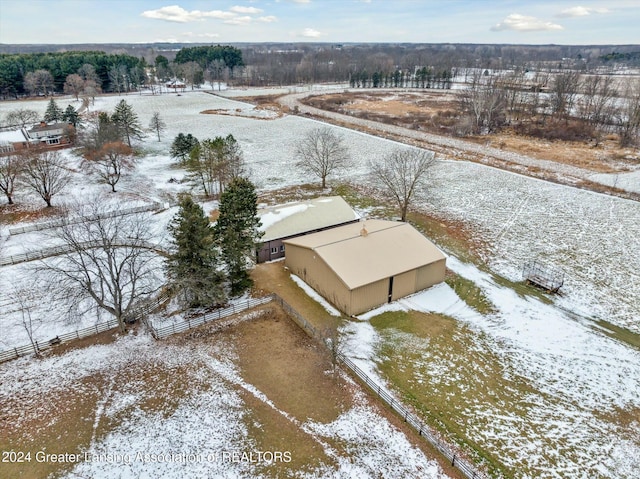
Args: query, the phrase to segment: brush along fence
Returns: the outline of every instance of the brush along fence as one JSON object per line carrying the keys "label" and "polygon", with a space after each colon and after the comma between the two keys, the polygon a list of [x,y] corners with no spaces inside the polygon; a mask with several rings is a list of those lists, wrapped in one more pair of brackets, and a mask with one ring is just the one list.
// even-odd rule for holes
{"label": "brush along fence", "polygon": [[163,339],[171,335],[183,332],[210,322],[216,321],[234,314],[266,304],[273,300],[273,295],[260,298],[253,298],[234,303],[225,308],[220,308],[194,318],[188,318],[181,321],[165,326],[157,327],[150,321],[146,322],[149,328],[153,337],[158,340]]}

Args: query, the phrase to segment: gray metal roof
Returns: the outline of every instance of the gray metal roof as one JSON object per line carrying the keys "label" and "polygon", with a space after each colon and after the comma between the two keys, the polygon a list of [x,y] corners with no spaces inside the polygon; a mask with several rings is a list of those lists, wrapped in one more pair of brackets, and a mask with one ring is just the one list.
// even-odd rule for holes
{"label": "gray metal roof", "polygon": [[261,230],[266,233],[260,240],[264,242],[281,238],[285,238],[324,228],[342,224],[360,218],[357,214],[346,202],[341,196],[331,196],[329,197],[321,197],[305,201],[290,203],[262,209],[258,211],[262,224]]}

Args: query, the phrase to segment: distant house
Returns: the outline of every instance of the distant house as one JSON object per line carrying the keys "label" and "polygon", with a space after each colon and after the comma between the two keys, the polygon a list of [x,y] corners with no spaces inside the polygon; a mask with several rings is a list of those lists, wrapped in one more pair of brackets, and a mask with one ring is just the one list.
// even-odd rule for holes
{"label": "distant house", "polygon": [[262,209],[258,212],[262,224],[261,229],[264,233],[261,239],[261,245],[257,251],[257,263],[283,258],[285,254],[284,240],[303,235],[359,221],[359,216],[346,202],[341,196],[332,196],[330,197],[321,197],[305,201],[285,204]]}
{"label": "distant house", "polygon": [[286,251],[285,264],[293,274],[297,275],[337,308],[347,315],[356,315],[442,282],[445,277],[445,256],[437,247],[408,223],[378,220],[369,220],[362,223],[350,224],[316,233],[285,240]]}
{"label": "distant house", "polygon": [[178,89],[183,90],[186,88],[186,85],[182,82],[176,79],[166,83],[166,87],[169,89],[173,89],[177,91]]}
{"label": "distant house", "polygon": [[7,154],[27,148],[29,142],[28,135],[22,130],[12,130],[10,131],[6,131],[0,132],[0,154]]}
{"label": "distant house", "polygon": [[40,124],[29,129],[24,128],[8,131],[0,132],[0,154],[6,154],[34,147],[41,147],[46,149],[61,148],[72,145],[72,136],[75,131],[72,125],[65,123],[58,123],[48,124],[42,121]]}

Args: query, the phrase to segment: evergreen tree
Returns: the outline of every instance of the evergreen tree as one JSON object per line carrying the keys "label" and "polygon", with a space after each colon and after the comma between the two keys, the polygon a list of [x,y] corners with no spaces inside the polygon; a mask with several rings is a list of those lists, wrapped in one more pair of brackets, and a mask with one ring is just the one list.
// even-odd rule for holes
{"label": "evergreen tree", "polygon": [[141,139],[143,136],[143,129],[140,123],[137,115],[133,110],[131,105],[127,104],[125,100],[121,100],[116,107],[112,116],[112,121],[118,128],[126,139],[129,147],[131,147],[131,139]]}
{"label": "evergreen tree", "polygon": [[44,121],[47,123],[51,123],[58,122],[62,121],[63,117],[63,111],[57,104],[53,98],[49,102],[46,110],[44,116]]}
{"label": "evergreen tree", "polygon": [[79,115],[75,108],[71,105],[68,105],[62,115],[62,121],[71,124],[74,128],[78,126],[79,120]]}
{"label": "evergreen tree", "polygon": [[168,228],[173,237],[173,252],[165,263],[166,273],[180,300],[186,307],[205,307],[219,304],[225,301],[223,285],[223,276],[218,267],[218,251],[214,239],[214,233],[209,221],[201,207],[189,196],[185,195],[181,199],[179,205],[180,209],[171,222]]}
{"label": "evergreen tree", "polygon": [[177,158],[182,165],[186,164],[190,156],[192,150],[199,145],[198,139],[191,134],[184,135],[183,133],[179,133],[175,138],[171,146],[170,150],[170,154],[173,158]]}
{"label": "evergreen tree", "polygon": [[254,185],[246,178],[238,177],[231,181],[227,188],[221,196],[219,210],[220,214],[214,229],[216,239],[221,248],[226,267],[232,295],[238,295],[250,287],[252,283],[248,273],[248,266],[254,255],[257,244],[263,233],[258,230],[261,224],[257,212],[257,196]]}

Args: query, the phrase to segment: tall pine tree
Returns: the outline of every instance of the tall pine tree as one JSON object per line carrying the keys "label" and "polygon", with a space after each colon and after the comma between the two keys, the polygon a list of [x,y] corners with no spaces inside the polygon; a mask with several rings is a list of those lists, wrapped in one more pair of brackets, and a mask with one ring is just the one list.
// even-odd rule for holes
{"label": "tall pine tree", "polygon": [[180,209],[171,222],[168,228],[173,237],[173,251],[170,257],[165,262],[166,273],[179,298],[184,305],[191,308],[212,306],[224,302],[225,296],[223,284],[224,276],[219,268],[218,249],[214,240],[214,233],[209,221],[201,207],[189,196],[182,196],[179,205]]}
{"label": "tall pine tree", "polygon": [[232,295],[239,295],[251,286],[252,282],[247,269],[255,255],[256,245],[263,233],[258,229],[261,224],[257,212],[257,196],[254,185],[246,178],[238,177],[231,182],[221,196],[219,209],[220,214],[214,229],[216,239],[222,250],[224,263],[225,262]]}
{"label": "tall pine tree", "polygon": [[142,126],[139,121],[138,117],[131,106],[125,100],[121,100],[115,108],[114,112],[111,118],[112,121],[121,132],[122,136],[127,140],[127,145],[132,148],[131,139],[140,139],[144,136]]}
{"label": "tall pine tree", "polygon": [[53,98],[49,100],[44,116],[44,121],[47,123],[59,122],[62,121],[64,112],[57,104]]}

